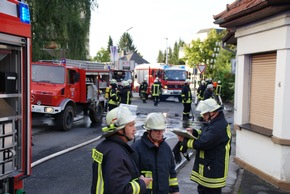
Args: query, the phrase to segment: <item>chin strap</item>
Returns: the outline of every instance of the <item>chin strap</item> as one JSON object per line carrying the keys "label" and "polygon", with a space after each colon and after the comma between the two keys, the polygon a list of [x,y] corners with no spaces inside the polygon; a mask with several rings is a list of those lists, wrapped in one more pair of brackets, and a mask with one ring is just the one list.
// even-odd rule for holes
{"label": "chin strap", "polygon": [[[126,141],[131,141],[131,139],[126,135],[125,128],[124,129],[120,129],[123,130],[123,134],[122,134],[118,132],[117,133],[118,136],[122,136],[126,138],[128,140]],[[119,130],[119,131],[120,131],[120,130]]]}

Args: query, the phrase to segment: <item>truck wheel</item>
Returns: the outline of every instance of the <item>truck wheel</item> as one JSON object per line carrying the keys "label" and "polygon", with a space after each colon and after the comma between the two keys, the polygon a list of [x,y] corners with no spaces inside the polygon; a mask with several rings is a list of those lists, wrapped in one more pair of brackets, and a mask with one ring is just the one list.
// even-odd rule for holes
{"label": "truck wheel", "polygon": [[56,120],[57,126],[63,130],[63,131],[67,131],[71,129],[73,125],[74,115],[73,108],[70,106],[66,106],[68,107],[65,107],[64,111],[63,111],[57,115]]}
{"label": "truck wheel", "polygon": [[96,108],[95,110],[91,110],[89,111],[89,115],[91,122],[96,123],[101,123],[102,121],[102,116],[104,109],[102,105],[100,103]]}

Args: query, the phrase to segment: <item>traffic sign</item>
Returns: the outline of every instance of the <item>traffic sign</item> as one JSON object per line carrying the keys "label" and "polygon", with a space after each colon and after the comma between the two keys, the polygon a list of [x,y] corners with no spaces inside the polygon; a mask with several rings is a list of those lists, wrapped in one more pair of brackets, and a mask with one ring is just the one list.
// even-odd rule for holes
{"label": "traffic sign", "polygon": [[205,71],[206,67],[206,65],[198,65],[198,68],[201,74],[202,73]]}

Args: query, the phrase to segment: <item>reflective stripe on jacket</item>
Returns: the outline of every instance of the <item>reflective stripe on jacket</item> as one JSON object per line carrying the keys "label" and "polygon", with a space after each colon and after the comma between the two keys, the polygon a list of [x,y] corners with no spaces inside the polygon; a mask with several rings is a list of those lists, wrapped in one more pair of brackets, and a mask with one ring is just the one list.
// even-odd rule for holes
{"label": "reflective stripe on jacket", "polygon": [[137,167],[136,160],[137,157],[135,153],[130,147],[129,145],[122,141],[119,137],[113,135],[108,137],[95,148],[92,153],[93,163],[93,176],[91,190],[91,194],[141,194],[146,192],[146,186],[144,181],[139,180],[140,173]]}
{"label": "reflective stripe on jacket", "polygon": [[159,147],[155,146],[148,138],[148,132],[145,132],[141,138],[131,145],[132,147],[138,155],[138,165],[142,175],[146,177],[152,177],[153,179],[152,183],[147,186],[147,194],[152,194],[150,193],[159,194],[165,194],[177,192],[179,191],[177,176],[175,169],[175,164],[172,152],[169,146],[165,140],[160,143]]}
{"label": "reflective stripe on jacket", "polygon": [[225,118],[223,112],[220,112],[219,115],[207,124],[206,124],[201,128],[201,132],[202,131],[197,140],[191,139],[184,143],[187,148],[192,148],[196,150],[196,156],[193,168],[190,179],[203,186],[209,188],[221,188],[226,186],[226,181],[228,173],[228,169],[230,160],[231,142],[231,132],[230,127]]}

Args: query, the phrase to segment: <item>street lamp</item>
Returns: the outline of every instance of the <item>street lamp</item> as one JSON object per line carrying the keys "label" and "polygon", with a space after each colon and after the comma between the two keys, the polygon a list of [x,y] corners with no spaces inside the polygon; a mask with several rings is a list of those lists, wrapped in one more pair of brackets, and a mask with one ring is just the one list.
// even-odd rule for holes
{"label": "street lamp", "polygon": [[166,36],[166,66],[168,63],[168,38]]}

